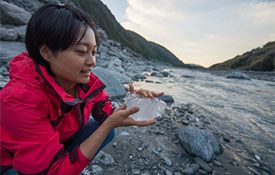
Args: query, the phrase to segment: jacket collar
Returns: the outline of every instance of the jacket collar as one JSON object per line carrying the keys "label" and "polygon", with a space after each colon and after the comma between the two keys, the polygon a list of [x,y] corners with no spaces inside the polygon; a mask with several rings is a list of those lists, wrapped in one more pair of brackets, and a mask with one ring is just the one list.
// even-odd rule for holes
{"label": "jacket collar", "polygon": [[60,97],[62,101],[66,104],[70,106],[74,106],[79,103],[85,102],[95,96],[106,87],[100,79],[92,73],[91,72],[90,79],[86,84],[77,84],[77,86],[78,98],[76,98],[66,92],[65,91],[56,81],[53,76],[50,75],[47,71],[45,67],[41,65],[38,65],[38,70],[44,78],[50,85],[54,90]]}

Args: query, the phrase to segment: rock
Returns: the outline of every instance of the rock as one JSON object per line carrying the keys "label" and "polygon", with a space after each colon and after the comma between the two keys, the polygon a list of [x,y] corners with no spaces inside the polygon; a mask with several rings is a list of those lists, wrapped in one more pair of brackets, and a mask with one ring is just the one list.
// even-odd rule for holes
{"label": "rock", "polygon": [[166,175],[173,175],[173,173],[171,171],[167,170],[165,172]]}
{"label": "rock", "polygon": [[163,159],[166,165],[168,166],[172,166],[172,161],[169,159],[165,157]]}
{"label": "rock", "polygon": [[142,172],[138,169],[133,169],[131,170],[132,174],[137,175],[138,175]]}
{"label": "rock", "polygon": [[111,71],[109,72],[112,73],[118,80],[121,84],[128,84],[132,82],[133,82],[131,78],[123,74],[117,72]]}
{"label": "rock", "polygon": [[97,164],[101,164],[106,166],[111,165],[115,164],[114,163],[114,160],[112,156],[108,154],[103,151],[100,151],[95,158],[93,162],[93,163]]}
{"label": "rock", "polygon": [[[99,28],[98,25],[96,30],[100,37],[102,41],[108,41],[108,37],[105,31],[103,30],[101,29],[103,28]],[[98,49],[101,49],[101,45],[100,48]]]}
{"label": "rock", "polygon": [[17,35],[17,40],[20,41],[24,42],[25,40],[26,27],[28,26],[25,25],[23,26],[15,27],[14,30],[16,31]]}
{"label": "rock", "polygon": [[103,175],[104,173],[104,172],[103,168],[97,165],[92,165],[90,166],[91,170],[91,175]]}
{"label": "rock", "polygon": [[212,168],[205,162],[201,159],[197,157],[196,156],[195,161],[203,170],[204,170],[208,172],[212,172]]}
{"label": "rock", "polygon": [[226,77],[226,78],[239,79],[247,80],[251,80],[251,78],[247,75],[241,72],[233,72],[229,73]]}
{"label": "rock", "polygon": [[13,41],[17,40],[17,35],[16,31],[12,28],[8,29],[9,28],[0,27],[0,39],[3,41]]}
{"label": "rock", "polygon": [[185,168],[182,172],[184,175],[190,175],[194,174],[194,172],[192,168],[190,167]]}
{"label": "rock", "polygon": [[2,65],[6,64],[15,56],[21,53],[21,52],[26,50],[25,45],[24,43],[20,42],[12,42],[0,41],[0,64]]}
{"label": "rock", "polygon": [[206,161],[210,161],[216,153],[217,154],[221,154],[223,150],[221,146],[217,137],[212,133],[208,131],[204,131],[204,130],[193,127],[183,127],[185,128],[178,129],[178,137],[183,147],[190,153],[202,158],[202,159]]}
{"label": "rock", "polygon": [[142,80],[144,80],[146,77],[146,75],[142,74],[137,74],[133,76],[133,80],[137,81]]}
{"label": "rock", "polygon": [[34,0],[4,0],[7,2],[11,3],[20,7],[26,10],[26,11],[33,12],[37,10],[38,8],[42,6],[42,3],[40,1]]}
{"label": "rock", "polygon": [[1,13],[0,17],[1,21],[1,24],[14,25],[18,26],[21,25],[26,25],[29,20],[31,16],[31,14],[24,9],[16,5],[9,3],[8,3],[4,1],[0,1],[0,9]]}
{"label": "rock", "polygon": [[129,136],[130,135],[129,132],[123,131],[119,133],[119,136]]}
{"label": "rock", "polygon": [[[85,167],[82,171],[80,175],[90,175],[91,173],[92,172],[88,169],[88,165],[87,167]],[[16,172],[16,174],[17,174],[17,173]]]}
{"label": "rock", "polygon": [[168,95],[165,95],[158,97],[160,99],[165,102],[165,103],[170,104],[174,103],[174,100],[172,96]]}
{"label": "rock", "polygon": [[221,167],[222,165],[222,163],[216,160],[213,161],[214,165],[219,166]]}
{"label": "rock", "polygon": [[106,86],[105,90],[108,94],[110,98],[116,98],[123,97],[126,93],[126,91],[124,87],[114,75],[108,70],[104,68],[96,67],[92,69],[92,72],[100,78]]}

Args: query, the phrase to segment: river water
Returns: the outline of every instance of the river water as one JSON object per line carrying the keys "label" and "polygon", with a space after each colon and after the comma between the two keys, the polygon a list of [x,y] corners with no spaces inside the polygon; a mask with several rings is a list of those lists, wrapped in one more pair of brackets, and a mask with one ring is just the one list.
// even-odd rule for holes
{"label": "river water", "polygon": [[223,134],[238,140],[241,145],[234,148],[237,152],[246,152],[249,156],[258,155],[274,171],[275,163],[275,82],[254,79],[250,80],[230,79],[207,72],[185,69],[169,69],[170,73],[172,77],[159,78],[157,77],[149,77],[143,82],[137,82],[136,85],[147,89],[158,91],[164,91],[166,95],[171,95],[175,100],[175,104],[188,103],[192,103],[208,111],[212,119],[216,121],[217,125],[213,126]]}

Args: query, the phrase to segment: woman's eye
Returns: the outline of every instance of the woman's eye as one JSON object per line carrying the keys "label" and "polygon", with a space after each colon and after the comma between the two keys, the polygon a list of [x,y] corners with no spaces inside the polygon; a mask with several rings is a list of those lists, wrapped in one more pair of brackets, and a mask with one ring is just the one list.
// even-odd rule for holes
{"label": "woman's eye", "polygon": [[95,56],[97,52],[95,50],[94,52],[93,50],[92,55]]}
{"label": "woman's eye", "polygon": [[83,50],[76,50],[77,52],[82,53],[87,53],[87,51]]}

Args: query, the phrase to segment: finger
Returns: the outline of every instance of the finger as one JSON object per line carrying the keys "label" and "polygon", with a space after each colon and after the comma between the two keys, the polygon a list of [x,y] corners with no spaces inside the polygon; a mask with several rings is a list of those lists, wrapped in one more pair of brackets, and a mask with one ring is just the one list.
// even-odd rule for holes
{"label": "finger", "polygon": [[156,121],[155,119],[151,119],[151,120],[136,121],[135,120],[134,125],[139,126],[146,126],[154,124]]}
{"label": "finger", "polygon": [[156,97],[163,96],[164,94],[164,92],[154,92],[152,91],[153,96]]}
{"label": "finger", "polygon": [[136,92],[136,93],[142,96],[147,97],[148,95],[147,96],[147,91],[142,89],[141,89]]}
{"label": "finger", "polygon": [[123,115],[126,117],[127,117],[139,111],[139,108],[137,107],[132,107],[124,111]]}
{"label": "finger", "polygon": [[129,83],[129,91],[132,93],[134,93],[134,88],[133,83]]}
{"label": "finger", "polygon": [[151,91],[147,91],[147,97],[152,98],[154,97]]}
{"label": "finger", "polygon": [[122,104],[122,105],[115,109],[114,112],[122,110],[125,110],[126,109],[126,105],[124,104]]}

